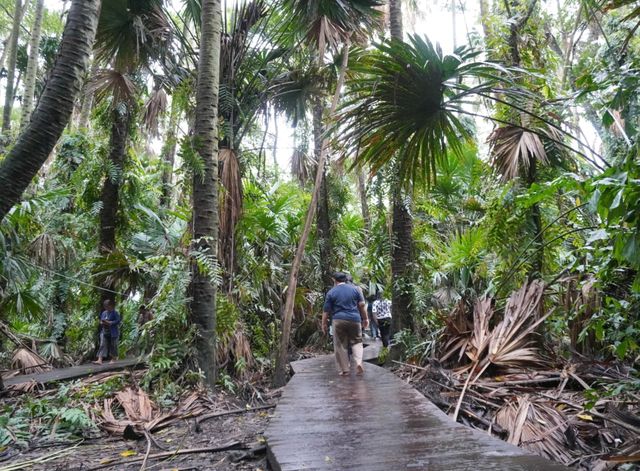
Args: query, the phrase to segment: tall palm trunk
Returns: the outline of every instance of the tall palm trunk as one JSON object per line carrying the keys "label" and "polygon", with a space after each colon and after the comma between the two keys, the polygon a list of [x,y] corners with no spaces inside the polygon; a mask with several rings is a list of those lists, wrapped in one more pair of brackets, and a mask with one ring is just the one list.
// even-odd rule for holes
{"label": "tall palm trunk", "polygon": [[[202,0],[201,31],[195,118],[195,134],[197,150],[203,162],[203,172],[193,176],[193,231],[194,249],[217,259],[218,231],[218,129],[217,123],[220,70],[220,45],[222,26],[221,0]],[[207,273],[203,273],[194,259],[192,263],[192,277],[190,287],[191,300],[190,309],[193,321],[197,328],[197,345],[199,365],[205,375],[206,383],[213,388],[215,384],[217,371],[216,363],[216,287]]]}
{"label": "tall palm trunk", "polygon": [[364,172],[363,170],[358,170],[357,173],[358,187],[358,191],[360,199],[361,207],[361,211],[364,223],[364,226],[368,236],[371,230],[371,219],[368,200],[366,182]]}
{"label": "tall palm trunk", "polygon": [[163,147],[161,155],[161,159],[163,167],[162,174],[162,187],[160,201],[161,208],[170,208],[172,193],[172,183],[173,171],[177,141],[176,136],[178,117],[178,107],[175,100],[172,101],[166,140]]}
{"label": "tall palm trunk", "polygon": [[[412,274],[413,252],[413,223],[410,211],[410,198],[405,194],[400,185],[394,184],[392,188],[392,252],[391,256],[392,286],[392,329],[394,333],[406,328],[412,328],[412,314],[413,284]],[[402,15],[402,9],[401,0],[391,0],[389,4],[391,37],[398,40],[403,40]]]}
{"label": "tall palm trunk", "polygon": [[44,0],[37,0],[34,21],[30,39],[28,64],[26,74],[22,105],[22,113],[20,125],[21,131],[25,127],[31,115],[33,105],[38,67],[39,48],[41,37],[41,31],[44,8]]}
{"label": "tall palm trunk", "polygon": [[101,0],[73,0],[68,16],[58,56],[50,77],[30,122],[19,137],[15,145],[0,165],[0,181],[13,183],[0,185],[0,221],[17,201],[48,157],[68,122],[72,112],[75,99],[80,90],[82,81],[92,49],[96,31]]}
{"label": "tall palm trunk", "polygon": [[403,29],[402,6],[402,0],[389,0],[389,15],[390,31],[391,37],[396,39],[403,40]]}
{"label": "tall palm trunk", "polygon": [[[114,110],[109,147],[110,151],[109,158],[111,169],[104,182],[101,193],[100,227],[99,242],[99,253],[106,257],[116,249],[116,237],[117,219],[119,204],[119,192],[122,180],[127,148],[130,120],[129,108],[125,106],[123,112],[119,109]],[[101,301],[113,298],[108,290],[113,290],[113,285],[103,284],[101,292]]]}
{"label": "tall palm trunk", "polygon": [[[317,170],[322,172],[322,180],[321,180],[317,206],[317,222],[316,220],[320,257],[320,264],[322,280],[326,291],[332,286],[331,271],[332,255],[331,226],[329,216],[328,191],[327,185],[326,162],[321,169],[319,166]],[[314,155],[316,162],[319,162],[319,156],[322,151],[323,141],[323,115],[324,107],[320,98],[314,106],[313,115]]]}
{"label": "tall palm trunk", "polygon": [[5,132],[9,131],[11,127],[11,114],[14,101],[16,64],[17,60],[17,49],[23,12],[22,0],[15,0],[14,11],[14,15],[11,33],[9,43],[6,47],[9,49],[7,61],[7,82],[5,90],[5,101],[3,111],[3,118],[2,131]]}
{"label": "tall palm trunk", "polygon": [[[306,243],[310,234],[319,196],[323,173],[328,147],[328,140],[324,138],[318,159],[314,187],[311,201],[308,207],[304,226],[296,250],[290,271],[282,320],[282,333],[276,363],[273,382],[275,387],[282,387],[286,382],[286,369],[295,296],[297,288],[298,275],[305,249]],[[331,119],[335,114],[345,78],[348,63],[349,51],[349,41],[344,45],[341,67],[328,118]]]}
{"label": "tall palm trunk", "polygon": [[89,86],[92,77],[97,73],[98,67],[97,63],[94,59],[89,74],[84,80],[81,109],[78,121],[77,130],[84,130],[88,129],[90,117],[94,102],[94,95]]}

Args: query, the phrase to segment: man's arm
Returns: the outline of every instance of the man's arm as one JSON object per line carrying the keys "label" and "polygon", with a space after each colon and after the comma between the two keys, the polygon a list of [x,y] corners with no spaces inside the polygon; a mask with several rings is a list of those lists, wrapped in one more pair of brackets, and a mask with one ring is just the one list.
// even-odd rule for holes
{"label": "man's arm", "polygon": [[366,305],[364,301],[362,301],[358,303],[358,307],[360,314],[362,322],[363,328],[367,328],[369,324],[368,316],[366,308]]}
{"label": "man's arm", "polygon": [[324,310],[322,314],[321,329],[323,334],[326,335],[327,335],[328,325],[328,313],[325,311]]}

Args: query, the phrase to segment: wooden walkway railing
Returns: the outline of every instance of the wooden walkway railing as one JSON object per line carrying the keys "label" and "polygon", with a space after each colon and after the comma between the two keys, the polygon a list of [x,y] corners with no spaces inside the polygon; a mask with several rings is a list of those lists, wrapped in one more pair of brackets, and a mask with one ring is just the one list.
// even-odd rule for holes
{"label": "wooden walkway railing", "polygon": [[568,468],[529,453],[480,431],[474,430],[454,422],[421,394],[390,372],[375,365],[368,365],[364,376],[338,377],[332,355],[292,363],[295,374],[286,387],[266,431],[269,464],[277,471],[300,470],[426,470],[433,471],[532,470],[545,471],[564,470]]}

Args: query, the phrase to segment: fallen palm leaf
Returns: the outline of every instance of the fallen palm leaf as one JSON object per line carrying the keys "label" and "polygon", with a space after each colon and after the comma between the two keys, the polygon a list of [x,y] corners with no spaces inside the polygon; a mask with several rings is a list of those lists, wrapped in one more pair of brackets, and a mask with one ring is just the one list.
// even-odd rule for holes
{"label": "fallen palm leaf", "polygon": [[25,348],[18,348],[12,358],[11,366],[20,370],[27,374],[41,373],[51,369],[51,365],[43,358],[32,350]]}

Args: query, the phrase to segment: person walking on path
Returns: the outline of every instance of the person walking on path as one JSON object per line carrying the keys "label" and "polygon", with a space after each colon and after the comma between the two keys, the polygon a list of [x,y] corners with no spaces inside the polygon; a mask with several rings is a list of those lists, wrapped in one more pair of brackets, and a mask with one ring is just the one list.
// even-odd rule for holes
{"label": "person walking on path", "polygon": [[119,326],[121,322],[121,318],[115,307],[115,303],[111,300],[105,300],[103,304],[104,309],[100,315],[100,348],[98,354],[98,358],[95,364],[102,364],[104,358],[110,356],[110,363],[114,363],[118,356]]}
{"label": "person walking on path", "polygon": [[391,308],[392,304],[390,300],[383,298],[378,294],[376,299],[373,303],[372,310],[374,321],[378,327],[382,338],[383,347],[388,347],[390,340],[390,332],[392,315],[391,314]]}
{"label": "person walking on path", "polygon": [[369,321],[371,336],[374,339],[380,338],[380,333],[374,316],[373,315],[373,303],[376,299],[375,296],[369,296],[366,298],[367,302],[367,312]]}
{"label": "person walking on path", "polygon": [[334,287],[327,293],[322,314],[322,331],[326,336],[328,325],[328,319],[332,318],[334,345],[334,349],[339,375],[344,376],[349,374],[350,368],[348,354],[348,347],[351,346],[357,374],[361,376],[364,372],[363,357],[362,330],[368,328],[368,320],[363,293],[355,286],[348,283],[348,276],[344,273],[338,272],[333,275]]}

